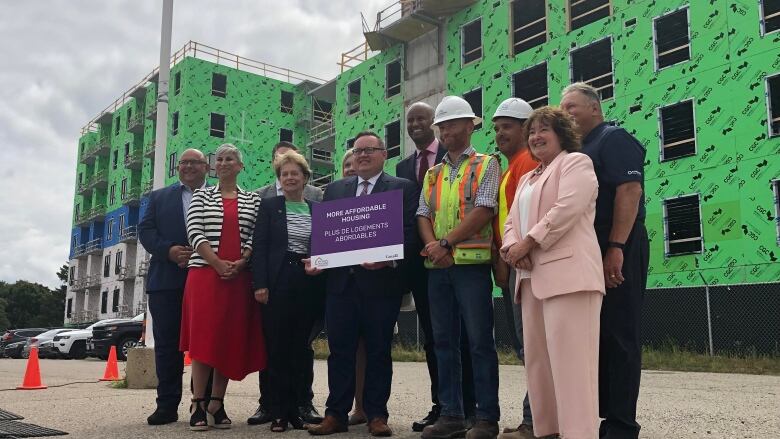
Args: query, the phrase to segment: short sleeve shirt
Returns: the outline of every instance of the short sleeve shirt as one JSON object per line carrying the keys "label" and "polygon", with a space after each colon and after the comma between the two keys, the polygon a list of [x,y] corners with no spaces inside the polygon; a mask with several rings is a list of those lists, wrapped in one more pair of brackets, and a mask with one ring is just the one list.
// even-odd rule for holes
{"label": "short sleeve shirt", "polygon": [[[488,155],[486,158],[487,162],[487,168],[483,177],[478,186],[474,202],[474,207],[485,207],[495,210],[497,206],[497,198],[499,186],[500,170],[500,166],[497,160],[493,157]],[[451,161],[448,154],[445,154],[442,160],[450,166],[449,181],[455,181],[459,168],[463,161],[474,155],[476,151],[472,146],[468,146],[462,153],[455,163]],[[431,217],[431,211],[424,192],[421,192],[416,216]]]}
{"label": "short sleeve shirt", "polygon": [[[635,181],[640,182],[644,190],[644,166],[645,150],[639,141],[624,129],[604,122],[599,125],[588,134],[583,141],[582,152],[589,156],[592,160],[599,184],[594,225],[598,231],[611,228],[613,219],[614,203],[617,187],[622,184]],[[640,199],[637,220],[644,221],[645,216],[644,193]]]}

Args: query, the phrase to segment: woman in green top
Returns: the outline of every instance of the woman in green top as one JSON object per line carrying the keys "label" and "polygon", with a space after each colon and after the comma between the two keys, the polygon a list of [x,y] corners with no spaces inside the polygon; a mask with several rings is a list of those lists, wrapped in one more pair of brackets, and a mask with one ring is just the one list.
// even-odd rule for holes
{"label": "woman in green top", "polygon": [[304,157],[292,149],[274,159],[274,169],[281,184],[284,195],[263,199],[260,205],[254,231],[252,265],[254,296],[263,306],[263,321],[268,359],[268,378],[267,409],[274,419],[271,425],[271,431],[278,432],[286,431],[289,425],[297,429],[305,428],[299,415],[296,398],[299,378],[304,374],[300,367],[310,363],[304,361],[310,333],[316,320],[322,312],[324,289],[318,285],[318,278],[306,275],[301,260],[308,257],[311,237],[311,203],[303,199],[303,190],[311,175],[310,169]]}

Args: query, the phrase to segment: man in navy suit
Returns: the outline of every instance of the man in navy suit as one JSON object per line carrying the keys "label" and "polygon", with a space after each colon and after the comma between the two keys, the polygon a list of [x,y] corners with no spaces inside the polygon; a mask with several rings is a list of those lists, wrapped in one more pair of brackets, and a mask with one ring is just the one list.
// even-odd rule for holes
{"label": "man in navy suit", "polygon": [[[326,404],[325,418],[320,425],[308,428],[311,435],[326,435],[347,431],[348,413],[352,406],[355,390],[355,362],[358,339],[361,335],[365,340],[367,359],[364,392],[364,410],[368,419],[369,433],[373,436],[389,436],[393,434],[387,423],[387,402],[390,395],[392,375],[391,349],[394,326],[399,313],[402,295],[407,291],[402,261],[384,261],[326,270],[326,323],[330,353],[328,360],[328,376],[329,394]],[[403,193],[404,252],[406,257],[418,247],[415,226],[415,207],[417,203],[415,185],[411,181],[389,175],[382,171],[388,153],[381,139],[373,132],[362,132],[355,137],[354,152],[357,175],[333,182],[326,187],[323,202],[401,189]]]}
{"label": "man in navy suit", "polygon": [[153,319],[153,333],[155,341],[156,374],[158,378],[156,411],[146,419],[150,425],[160,425],[178,421],[178,408],[182,395],[183,356],[179,349],[182,301],[187,272],[187,263],[193,250],[188,244],[185,221],[186,213],[195,190],[205,187],[205,178],[208,168],[208,163],[203,153],[195,149],[188,149],[182,154],[178,163],[179,181],[169,186],[153,191],[149,196],[147,208],[138,227],[141,244],[151,254],[146,287],[149,309]]}

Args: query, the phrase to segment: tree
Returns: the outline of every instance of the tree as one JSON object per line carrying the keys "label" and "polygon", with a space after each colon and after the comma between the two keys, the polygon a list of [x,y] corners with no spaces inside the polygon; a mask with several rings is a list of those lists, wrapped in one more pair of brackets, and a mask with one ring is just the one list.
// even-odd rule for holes
{"label": "tree", "polygon": [[[4,332],[4,331],[10,327],[10,322],[5,311],[7,302],[0,296],[0,333]],[[0,283],[0,288],[1,288],[4,283]]]}
{"label": "tree", "polygon": [[0,282],[0,328],[47,327],[62,326],[68,275],[68,265],[64,264],[59,270],[57,276],[64,283],[54,291],[43,285],[20,280],[12,284]]}
{"label": "tree", "polygon": [[57,277],[61,280],[62,283],[58,289],[53,291],[52,292],[57,299],[60,303],[59,310],[64,313],[66,299],[66,295],[68,284],[69,271],[69,267],[67,263],[62,265],[57,273]]}

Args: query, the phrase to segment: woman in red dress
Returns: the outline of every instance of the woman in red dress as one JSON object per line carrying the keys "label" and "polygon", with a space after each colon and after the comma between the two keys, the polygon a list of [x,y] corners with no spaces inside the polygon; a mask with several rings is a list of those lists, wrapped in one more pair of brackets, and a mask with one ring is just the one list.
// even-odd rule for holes
{"label": "woman in red dress", "polygon": [[[241,380],[247,375],[262,369],[267,365],[259,303],[255,301],[251,288],[251,275],[246,269],[251,252],[253,231],[259,199],[255,193],[245,191],[238,187],[236,179],[243,167],[241,152],[232,144],[224,144],[216,151],[216,169],[220,184],[196,191],[187,214],[187,227],[188,239],[195,250],[188,264],[189,269],[184,294],[180,346],[181,351],[189,351],[192,362],[193,393],[190,424],[190,430],[225,429],[232,425],[224,409],[224,397],[229,379]],[[208,378],[213,369],[213,384],[209,405],[205,406],[205,390]]]}

